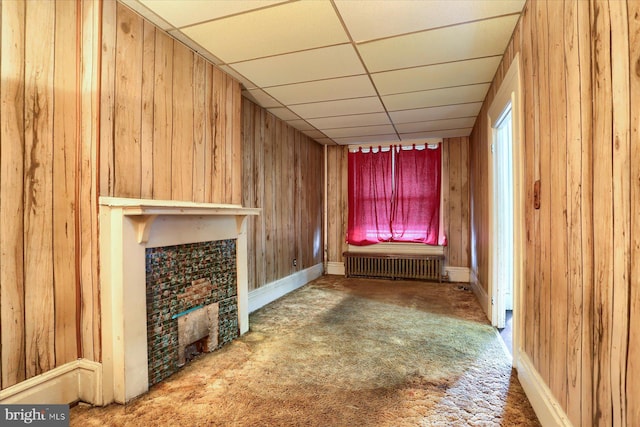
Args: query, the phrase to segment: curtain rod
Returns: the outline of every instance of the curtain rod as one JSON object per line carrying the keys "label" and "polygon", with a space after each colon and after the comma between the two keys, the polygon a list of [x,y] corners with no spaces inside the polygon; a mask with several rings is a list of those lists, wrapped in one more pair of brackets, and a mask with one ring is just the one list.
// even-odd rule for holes
{"label": "curtain rod", "polygon": [[424,149],[427,145],[434,149],[436,145],[440,144],[444,141],[440,139],[431,139],[423,141],[417,142],[397,143],[399,142],[389,143],[371,144],[367,144],[349,145],[348,152],[356,152],[360,150],[360,149],[367,153],[370,150],[378,150],[387,151],[393,147],[401,147],[404,149],[410,149],[414,147],[417,149]]}

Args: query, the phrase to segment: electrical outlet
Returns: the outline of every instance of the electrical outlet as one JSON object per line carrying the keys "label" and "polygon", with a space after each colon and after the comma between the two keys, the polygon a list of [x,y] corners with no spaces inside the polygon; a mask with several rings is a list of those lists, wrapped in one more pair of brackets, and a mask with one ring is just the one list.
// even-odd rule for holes
{"label": "electrical outlet", "polygon": [[297,265],[297,259],[294,258],[292,262],[293,266],[296,267]]}

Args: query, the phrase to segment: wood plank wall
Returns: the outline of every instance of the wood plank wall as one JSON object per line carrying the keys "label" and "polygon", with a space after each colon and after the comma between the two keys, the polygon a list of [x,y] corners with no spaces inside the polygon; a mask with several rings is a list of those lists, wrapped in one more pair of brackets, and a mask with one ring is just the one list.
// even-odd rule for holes
{"label": "wood plank wall", "polygon": [[[322,146],[257,105],[243,97],[242,109],[243,125],[242,129],[243,153],[243,206],[262,208],[262,215],[248,219],[249,290],[253,290],[294,273],[321,263],[323,258],[322,241],[323,150]],[[292,264],[296,258],[296,267]]]}
{"label": "wood plank wall", "polygon": [[34,1],[27,2],[1,2],[0,68],[2,79],[0,94],[0,375],[2,389],[81,357],[100,361],[100,337],[98,303],[96,220],[96,198],[91,189],[96,188],[95,157],[95,110],[98,104],[97,85],[99,3],[91,1],[66,2]]}
{"label": "wood plank wall", "polygon": [[[574,425],[640,425],[640,265],[637,261],[640,254],[640,96],[640,1],[578,0],[529,0],[493,82],[471,137],[470,167],[473,220],[472,227],[477,243],[472,249],[475,273],[484,287],[488,282],[488,184],[484,176],[489,163],[487,111],[514,56],[519,52],[523,83],[525,151],[525,217],[526,231],[524,301],[524,350]],[[533,209],[533,187],[536,180],[541,181],[540,210]]]}
{"label": "wood plank wall", "polygon": [[242,204],[241,91],[239,83],[120,3],[110,0],[104,2],[103,58],[101,95],[102,99],[100,137],[100,195],[104,196],[235,204]]}
{"label": "wood plank wall", "polygon": [[[465,137],[444,139],[442,154],[443,206],[446,211],[445,220],[445,230],[448,240],[448,245],[445,249],[446,265],[456,267],[470,267],[470,243],[469,160],[469,138]],[[342,253],[347,250],[346,235],[348,212],[348,148],[344,146],[328,146],[328,188],[327,207],[328,223],[327,262],[343,262]]]}

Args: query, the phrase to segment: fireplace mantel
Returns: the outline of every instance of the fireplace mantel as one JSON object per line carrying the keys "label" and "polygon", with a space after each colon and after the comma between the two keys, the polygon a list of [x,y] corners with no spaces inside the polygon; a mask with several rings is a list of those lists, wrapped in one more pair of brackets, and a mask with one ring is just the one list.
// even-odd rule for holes
{"label": "fireplace mantel", "polygon": [[101,197],[99,201],[100,209],[100,229],[101,301],[103,384],[104,404],[112,402],[125,403],[148,390],[145,251],[149,248],[236,238],[236,249],[238,316],[240,335],[248,330],[248,286],[246,217],[260,214],[260,209],[231,205],[140,199]]}
{"label": "fireplace mantel", "polygon": [[149,238],[149,233],[153,222],[158,216],[163,215],[228,216],[234,216],[237,222],[238,234],[246,215],[259,215],[261,208],[246,208],[238,205],[220,204],[201,203],[177,201],[125,198],[100,197],[100,205],[121,210],[121,214],[131,218],[136,229],[136,238],[139,243],[147,243]]}

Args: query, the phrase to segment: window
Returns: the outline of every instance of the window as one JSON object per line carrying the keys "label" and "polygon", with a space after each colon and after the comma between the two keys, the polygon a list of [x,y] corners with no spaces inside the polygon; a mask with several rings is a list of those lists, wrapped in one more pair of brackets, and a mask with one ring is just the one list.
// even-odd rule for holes
{"label": "window", "polygon": [[349,152],[349,210],[347,240],[349,244],[361,246],[384,242],[410,242],[437,245],[444,242],[440,238],[440,196],[441,150],[439,145],[421,148],[392,146],[387,149],[380,148]]}

